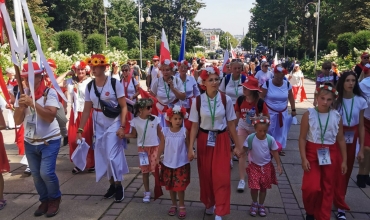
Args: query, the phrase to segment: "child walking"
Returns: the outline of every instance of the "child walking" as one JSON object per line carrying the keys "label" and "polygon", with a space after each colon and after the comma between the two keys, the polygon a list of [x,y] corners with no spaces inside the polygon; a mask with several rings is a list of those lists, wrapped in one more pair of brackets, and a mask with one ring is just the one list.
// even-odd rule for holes
{"label": "child walking", "polygon": [[245,141],[243,146],[246,148],[249,153],[249,164],[247,168],[248,180],[248,185],[251,190],[252,204],[249,212],[251,216],[255,217],[258,213],[262,217],[266,217],[266,211],[264,205],[265,197],[266,199],[267,189],[270,189],[272,184],[278,185],[274,166],[271,160],[271,152],[277,164],[277,169],[280,175],[282,174],[282,170],[277,144],[274,138],[267,133],[270,121],[267,117],[261,116],[263,117],[257,117],[253,122],[254,127],[256,132],[249,135]]}
{"label": "child walking", "polygon": [[145,98],[147,99],[141,99],[136,102],[134,106],[135,110],[135,117],[130,122],[132,130],[130,134],[125,135],[126,138],[135,138],[137,135],[137,140],[140,168],[142,173],[144,188],[145,190],[143,200],[144,203],[150,203],[151,193],[149,189],[149,172],[154,173],[157,162],[159,141],[158,138],[163,139],[163,136],[161,131],[160,120],[159,118],[151,114],[152,107],[153,103],[152,99]]}
{"label": "child walking", "polygon": [[[161,185],[166,187],[166,188],[170,193],[172,204],[168,212],[168,215],[173,216],[177,214],[177,206],[179,209],[178,218],[183,220],[186,216],[186,210],[184,202],[185,196],[185,191],[190,182],[190,166],[189,161],[194,160],[194,154],[193,149],[189,147],[189,133],[183,125],[182,127],[184,118],[187,118],[187,113],[185,107],[176,106],[173,108],[168,109],[165,116],[166,120],[170,122],[170,127],[164,127],[162,131],[165,138],[160,142],[158,157],[164,152],[163,165],[162,163],[160,178]],[[179,208],[177,205],[177,195],[179,200]]]}
{"label": "child walking", "polygon": [[[347,158],[346,145],[343,133],[342,119],[337,110],[331,109],[333,101],[337,98],[338,92],[329,84],[324,84],[317,88],[315,92],[315,96],[317,107],[308,109],[308,111],[304,113],[301,121],[299,141],[299,148],[302,161],[302,167],[304,171],[302,183],[302,195],[304,207],[306,211],[306,220],[325,220],[330,219],[336,181],[347,172]],[[337,168],[339,164],[337,163],[341,163],[341,171]]]}
{"label": "child walking", "polygon": [[[0,210],[2,210],[6,205],[6,199],[5,201],[3,196],[4,186],[4,180],[2,174],[10,171],[9,161],[8,160],[7,155],[5,150],[3,137],[1,131],[0,134]],[[6,124],[1,110],[2,109],[0,106],[0,130],[1,130],[6,128]]]}

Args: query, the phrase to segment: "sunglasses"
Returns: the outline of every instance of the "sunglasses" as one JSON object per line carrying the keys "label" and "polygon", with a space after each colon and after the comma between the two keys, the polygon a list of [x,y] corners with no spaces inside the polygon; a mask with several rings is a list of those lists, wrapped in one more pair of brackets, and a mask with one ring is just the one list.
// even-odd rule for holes
{"label": "sunglasses", "polygon": [[363,59],[369,59],[369,57],[363,57]]}
{"label": "sunglasses", "polygon": [[128,72],[130,70],[126,69],[122,69],[122,72]]}
{"label": "sunglasses", "polygon": [[147,111],[148,110],[152,109],[152,106],[146,106]]}

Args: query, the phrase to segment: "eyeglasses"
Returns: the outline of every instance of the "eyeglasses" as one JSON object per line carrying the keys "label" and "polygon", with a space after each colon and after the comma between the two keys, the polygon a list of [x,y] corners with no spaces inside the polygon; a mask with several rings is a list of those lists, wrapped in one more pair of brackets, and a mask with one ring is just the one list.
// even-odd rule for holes
{"label": "eyeglasses", "polygon": [[152,109],[152,106],[146,106],[147,111],[148,110]]}
{"label": "eyeglasses", "polygon": [[130,70],[126,69],[122,69],[122,72],[128,72]]}
{"label": "eyeglasses", "polygon": [[213,83],[217,83],[221,80],[218,78],[214,78],[216,79],[211,79],[206,82]]}

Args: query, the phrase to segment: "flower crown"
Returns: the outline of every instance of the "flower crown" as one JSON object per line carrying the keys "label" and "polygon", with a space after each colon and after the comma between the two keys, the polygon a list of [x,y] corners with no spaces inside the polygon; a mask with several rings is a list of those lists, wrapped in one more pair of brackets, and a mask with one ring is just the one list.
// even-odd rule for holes
{"label": "flower crown", "polygon": [[269,126],[270,122],[269,118],[265,117],[267,116],[259,116],[261,117],[257,117],[252,123],[252,125],[255,125],[259,123],[268,124]]}
{"label": "flower crown", "polygon": [[84,61],[88,64],[86,65],[93,66],[105,66],[109,65],[109,61],[108,60],[104,55],[100,54],[95,54],[90,57],[92,58],[88,58]]}
{"label": "flower crown", "polygon": [[207,66],[204,70],[203,68],[203,71],[206,71],[208,75],[212,74],[216,74],[219,75],[220,73],[219,69],[217,68],[219,67],[210,66],[208,68]]}
{"label": "flower crown", "polygon": [[188,66],[187,67],[189,70],[191,67],[190,63],[186,60],[182,60],[182,61],[177,63],[178,68],[179,67],[182,65]]}
{"label": "flower crown", "polygon": [[140,108],[146,108],[144,107],[149,106],[153,104],[153,100],[149,98],[141,98],[143,99],[139,99],[135,104],[136,105]]}
{"label": "flower crown", "polygon": [[85,69],[86,71],[87,63],[84,61],[79,61],[75,62],[72,66],[72,69],[75,70],[77,70],[77,68]]}
{"label": "flower crown", "polygon": [[176,105],[172,108],[167,109],[165,117],[166,120],[169,121],[171,117],[172,118],[174,114],[181,114],[184,118],[188,118],[188,113],[187,113],[185,108],[181,106]]}
{"label": "flower crown", "polygon": [[274,69],[275,74],[277,72],[284,73],[285,75],[288,74],[288,71],[284,68],[280,66],[276,66]]}
{"label": "flower crown", "polygon": [[166,59],[162,61],[161,64],[162,65],[166,65],[170,67],[172,69],[173,69],[175,65],[173,64],[174,63],[170,61],[172,60]]}
{"label": "flower crown", "polygon": [[323,89],[334,93],[337,99],[338,95],[338,91],[334,88],[332,86],[326,85],[320,85],[319,89],[318,87],[317,89],[316,87],[315,94],[318,94],[322,89],[323,91]]}

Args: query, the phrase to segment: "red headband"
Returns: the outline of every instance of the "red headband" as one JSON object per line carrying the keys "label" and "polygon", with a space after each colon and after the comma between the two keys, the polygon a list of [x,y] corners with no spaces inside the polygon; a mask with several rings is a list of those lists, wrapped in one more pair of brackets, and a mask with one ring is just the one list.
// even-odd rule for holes
{"label": "red headband", "polygon": [[274,73],[284,73],[285,75],[288,74],[288,71],[284,68],[278,65],[274,67]]}
{"label": "red headband", "polygon": [[166,59],[161,62],[161,66],[165,65],[169,66],[172,70],[174,67],[174,63],[169,60],[170,59]]}
{"label": "red headband", "polygon": [[181,107],[176,105],[172,108],[168,108],[166,112],[166,117],[164,118],[168,121],[172,118],[175,113],[177,114],[181,114],[184,118],[187,118],[187,112],[185,108],[181,106]]}

